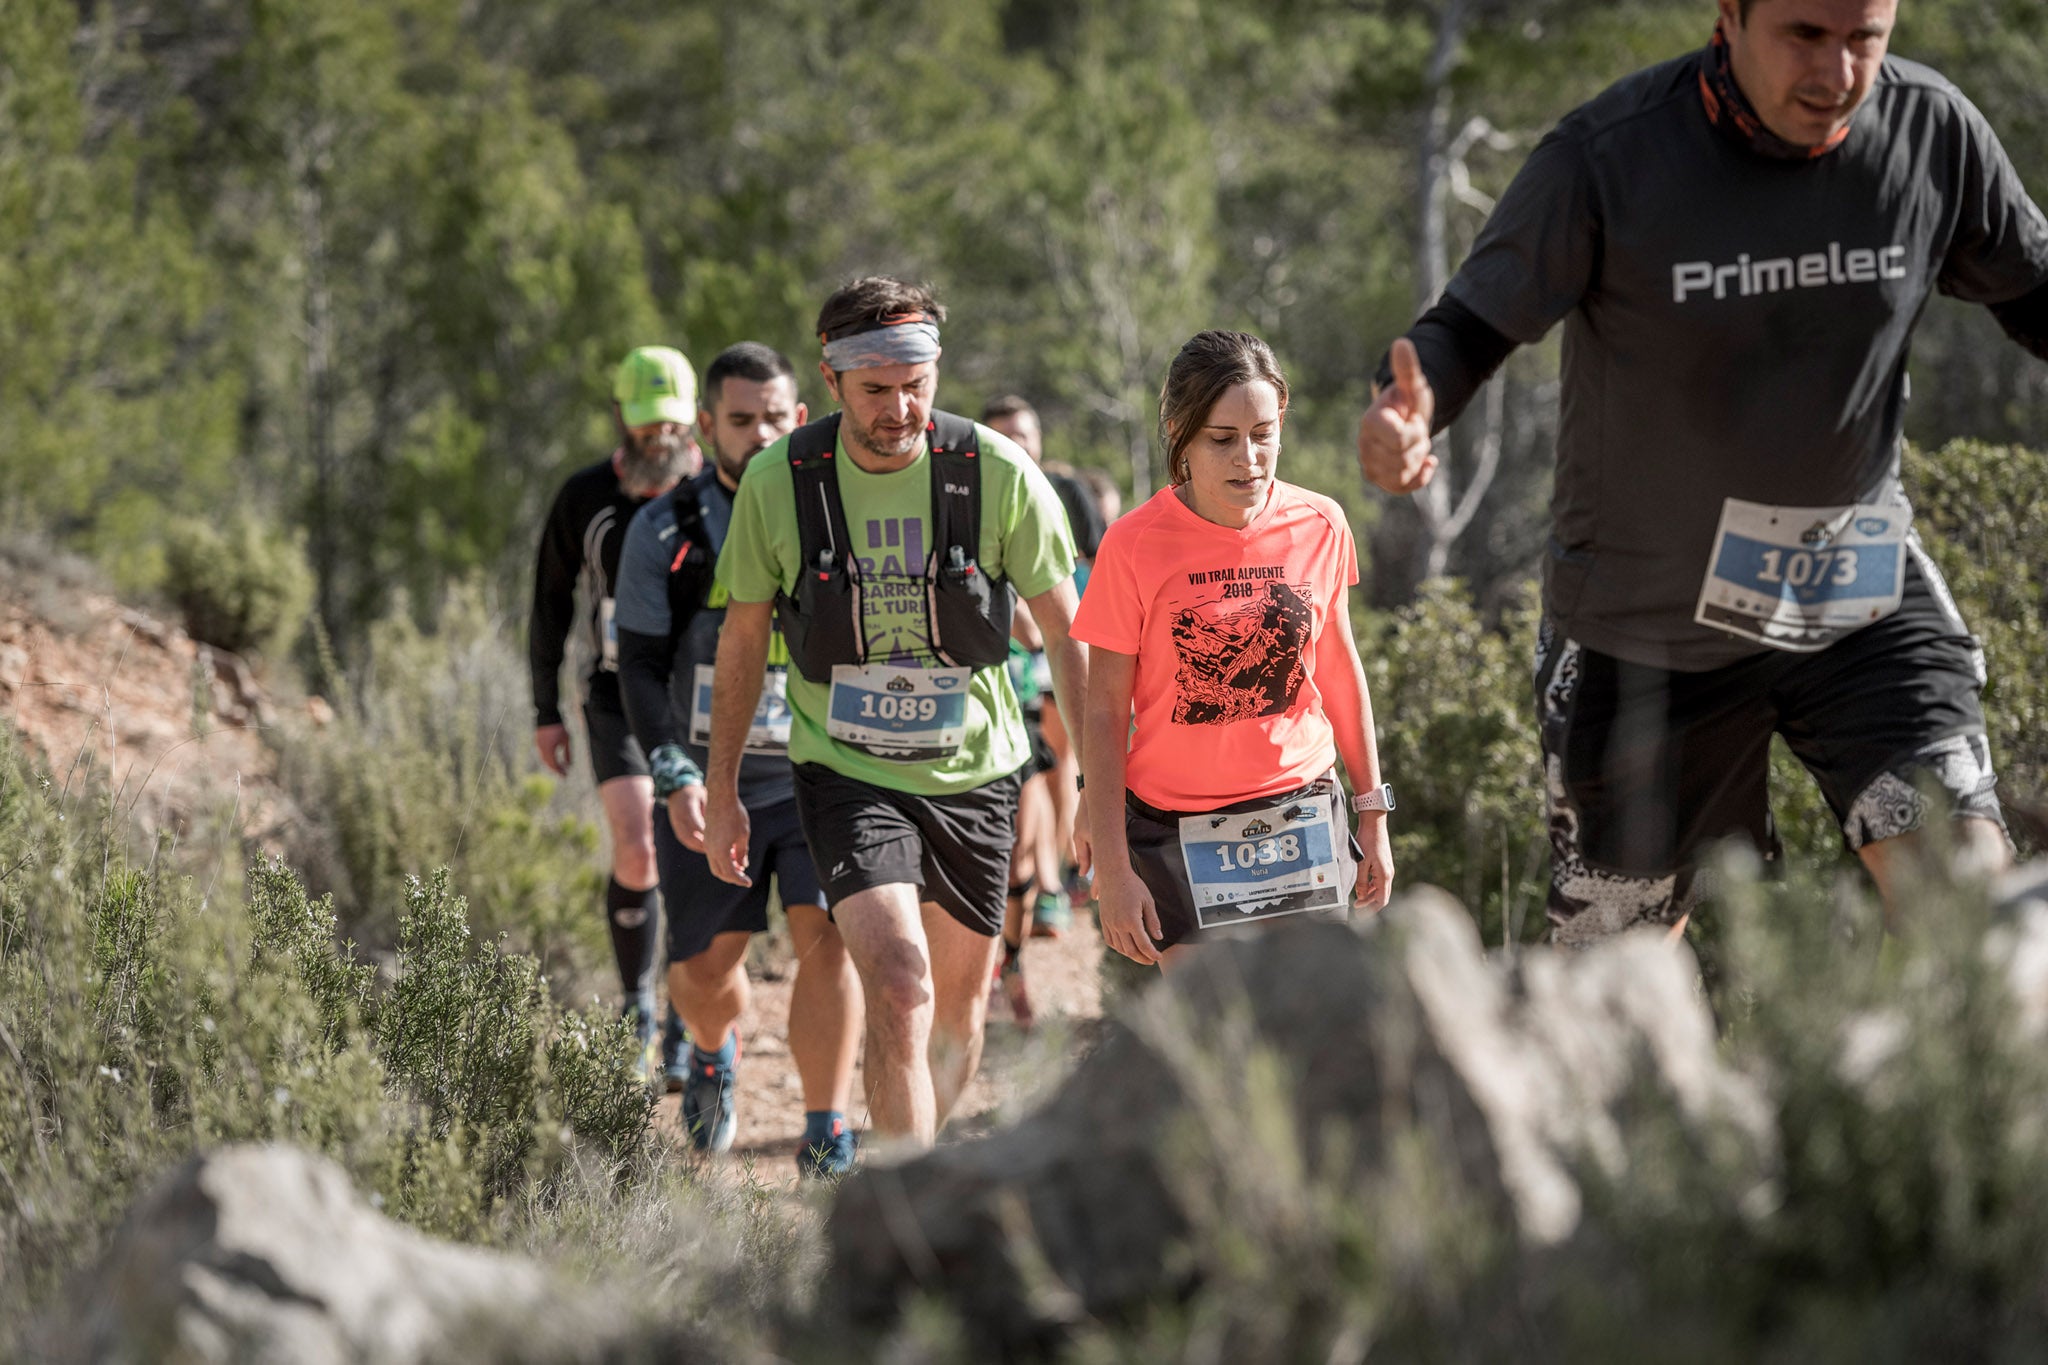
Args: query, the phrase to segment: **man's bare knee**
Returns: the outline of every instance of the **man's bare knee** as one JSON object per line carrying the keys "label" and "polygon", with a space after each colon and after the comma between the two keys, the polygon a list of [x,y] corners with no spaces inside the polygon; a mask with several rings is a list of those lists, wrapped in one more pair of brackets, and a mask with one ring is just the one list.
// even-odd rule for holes
{"label": "man's bare knee", "polygon": [[929,965],[913,945],[905,943],[881,953],[863,978],[863,987],[870,1004],[870,1009],[886,1017],[907,1017],[931,1010],[934,1000]]}

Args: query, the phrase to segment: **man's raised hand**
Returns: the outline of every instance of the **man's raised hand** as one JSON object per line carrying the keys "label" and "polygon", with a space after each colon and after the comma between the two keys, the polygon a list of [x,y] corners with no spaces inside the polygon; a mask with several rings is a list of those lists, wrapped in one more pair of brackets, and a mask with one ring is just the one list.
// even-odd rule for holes
{"label": "man's raised hand", "polygon": [[1358,437],[1360,464],[1366,478],[1389,493],[1408,494],[1422,488],[1433,476],[1439,462],[1432,452],[1431,430],[1436,400],[1412,342],[1404,337],[1394,341],[1390,358],[1395,382],[1381,391],[1361,420]]}

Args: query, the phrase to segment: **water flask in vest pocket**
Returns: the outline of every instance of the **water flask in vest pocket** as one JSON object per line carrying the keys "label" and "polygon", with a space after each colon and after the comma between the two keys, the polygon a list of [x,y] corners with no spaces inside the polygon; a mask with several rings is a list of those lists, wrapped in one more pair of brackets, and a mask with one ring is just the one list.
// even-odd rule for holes
{"label": "water flask in vest pocket", "polygon": [[949,546],[945,561],[936,566],[934,579],[927,585],[934,650],[953,665],[978,668],[998,666],[1006,662],[1016,592],[1007,581],[994,584],[976,562],[967,558],[961,546]]}

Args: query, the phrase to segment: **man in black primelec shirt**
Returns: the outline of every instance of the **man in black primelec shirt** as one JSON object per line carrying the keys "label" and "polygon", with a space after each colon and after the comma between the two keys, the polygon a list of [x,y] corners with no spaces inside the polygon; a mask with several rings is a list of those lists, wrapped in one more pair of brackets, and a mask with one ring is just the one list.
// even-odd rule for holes
{"label": "man in black primelec shirt", "polygon": [[1909,333],[1931,289],[1987,305],[2019,343],[2048,358],[2048,227],[1981,114],[1938,73],[1885,54],[1898,0],[1723,0],[1710,47],[1628,77],[1567,117],[1530,156],[1443,297],[1395,347],[1358,438],[1365,474],[1388,492],[1413,492],[1435,472],[1429,444],[1512,349],[1565,320],[1557,472],[1536,685],[1554,851],[1549,912],[1557,942],[1578,944],[1641,922],[1678,923],[1694,899],[1694,861],[1710,841],[1737,834],[1774,853],[1765,774],[1774,730],[1810,771],[1890,904],[1894,862],[1923,818],[1920,783],[1936,781],[1951,797],[1959,844],[1983,866],[2008,857],[1981,711],[1982,655],[1911,529],[1898,474]]}
{"label": "man in black primelec shirt", "polygon": [[[567,773],[572,750],[560,707],[559,675],[570,630],[581,629],[591,661],[583,683],[583,707],[592,765],[610,835],[613,869],[604,900],[628,1017],[633,1018],[650,1078],[658,1065],[648,1052],[656,1023],[652,972],[658,945],[657,870],[651,823],[653,788],[646,759],[630,730],[619,691],[613,603],[619,556],[628,525],[639,508],[697,470],[702,461],[694,437],[696,397],[695,375],[684,355],[668,347],[645,346],[631,351],[614,373],[613,412],[621,443],[609,456],[570,475],[550,507],[538,550],[529,633],[530,667],[536,714],[535,743],[544,765],[559,776]],[[585,610],[578,621],[575,598],[580,586]],[[671,1023],[672,1042],[680,1042],[680,1026]]]}

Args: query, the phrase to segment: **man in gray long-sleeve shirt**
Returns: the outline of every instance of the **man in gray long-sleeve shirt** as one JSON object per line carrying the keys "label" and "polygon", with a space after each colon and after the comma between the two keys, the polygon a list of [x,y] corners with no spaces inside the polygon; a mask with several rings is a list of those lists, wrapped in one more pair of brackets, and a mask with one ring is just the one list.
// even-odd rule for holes
{"label": "man in gray long-sleeve shirt", "polygon": [[1532,153],[1443,297],[1394,347],[1358,436],[1363,470],[1387,492],[1413,492],[1435,473],[1430,443],[1511,350],[1565,322],[1558,460],[1536,685],[1554,853],[1549,913],[1558,942],[1584,942],[1639,922],[1677,923],[1690,907],[1697,855],[1731,834],[1775,853],[1766,789],[1769,740],[1778,732],[1811,773],[1889,901],[1896,859],[1922,821],[1926,782],[1948,792],[1959,843],[1985,865],[2008,856],[1980,705],[1983,657],[1916,536],[1898,475],[1910,331],[1932,289],[1987,306],[2022,346],[2048,357],[2048,226],[1979,111],[1937,72],[1886,54],[1899,0],[1725,0],[1709,47],[1630,76],[1569,115]]}

